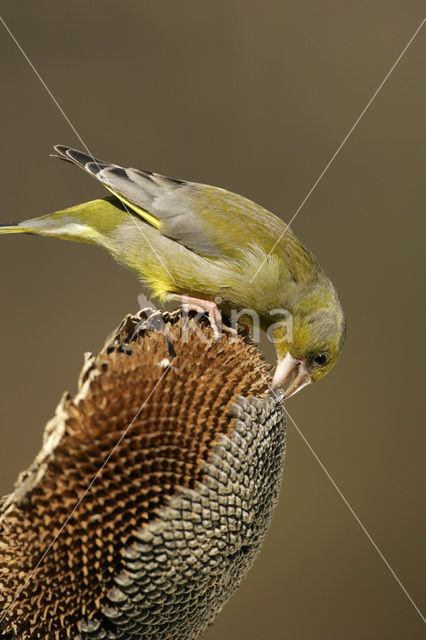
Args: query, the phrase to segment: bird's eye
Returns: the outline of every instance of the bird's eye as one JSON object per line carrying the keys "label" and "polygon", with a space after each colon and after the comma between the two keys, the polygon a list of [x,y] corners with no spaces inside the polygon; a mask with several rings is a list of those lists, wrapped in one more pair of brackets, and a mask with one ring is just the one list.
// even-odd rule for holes
{"label": "bird's eye", "polygon": [[327,363],[329,358],[327,353],[320,353],[318,354],[316,354],[313,358],[313,362],[318,366],[323,366]]}

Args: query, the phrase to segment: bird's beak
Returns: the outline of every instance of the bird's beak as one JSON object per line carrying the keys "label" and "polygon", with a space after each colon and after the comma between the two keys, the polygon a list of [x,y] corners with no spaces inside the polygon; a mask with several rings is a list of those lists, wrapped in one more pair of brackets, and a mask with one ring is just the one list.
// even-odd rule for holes
{"label": "bird's beak", "polygon": [[295,358],[288,352],[285,357],[278,363],[272,382],[272,387],[274,388],[283,384],[290,379],[290,383],[285,392],[284,398],[287,399],[299,391],[312,381],[306,369],[306,367],[303,361]]}

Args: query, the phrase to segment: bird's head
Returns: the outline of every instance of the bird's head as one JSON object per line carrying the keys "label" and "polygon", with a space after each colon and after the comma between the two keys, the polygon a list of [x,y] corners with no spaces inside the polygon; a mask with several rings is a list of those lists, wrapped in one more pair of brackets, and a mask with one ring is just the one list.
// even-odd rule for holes
{"label": "bird's head", "polygon": [[273,331],[273,340],[277,351],[278,361],[272,383],[273,388],[289,382],[284,398],[288,398],[308,384],[324,377],[335,365],[341,350],[345,334],[345,322],[343,312],[336,293],[330,281],[326,281],[311,294],[298,301],[292,308],[291,315],[285,318],[285,322],[277,322]]}

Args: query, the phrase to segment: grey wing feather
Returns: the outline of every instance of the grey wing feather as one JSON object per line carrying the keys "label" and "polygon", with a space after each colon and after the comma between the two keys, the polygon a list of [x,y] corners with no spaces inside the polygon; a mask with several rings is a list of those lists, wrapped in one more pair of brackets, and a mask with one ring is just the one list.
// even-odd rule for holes
{"label": "grey wing feather", "polygon": [[124,168],[118,165],[103,162],[86,153],[61,145],[55,145],[55,149],[60,158],[71,161],[95,177],[103,184],[132,203],[156,217],[161,221],[160,233],[183,244],[192,250],[203,254],[215,256],[221,253],[218,247],[197,215],[194,206],[197,191],[193,188],[199,186],[192,183],[166,177],[159,174],[132,168]]}

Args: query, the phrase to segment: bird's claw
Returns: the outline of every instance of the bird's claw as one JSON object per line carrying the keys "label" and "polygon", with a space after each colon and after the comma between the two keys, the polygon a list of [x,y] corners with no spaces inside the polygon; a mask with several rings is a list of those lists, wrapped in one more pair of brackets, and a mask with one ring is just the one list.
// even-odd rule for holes
{"label": "bird's claw", "polygon": [[176,294],[171,294],[169,299],[170,299],[180,302],[185,312],[194,311],[203,314],[207,313],[209,318],[210,324],[216,341],[220,341],[222,332],[226,332],[236,337],[238,331],[233,327],[229,327],[222,322],[222,316],[217,304],[213,301],[207,300]]}

